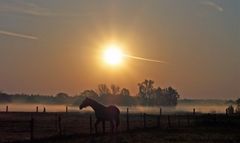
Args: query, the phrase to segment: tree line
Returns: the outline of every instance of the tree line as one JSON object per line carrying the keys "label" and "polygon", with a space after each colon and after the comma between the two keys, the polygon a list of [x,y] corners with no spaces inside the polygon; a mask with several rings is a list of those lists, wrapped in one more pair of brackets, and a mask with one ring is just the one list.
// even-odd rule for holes
{"label": "tree line", "polygon": [[145,80],[137,84],[138,88],[138,92],[137,95],[131,95],[129,89],[125,88],[121,88],[117,85],[113,84],[109,86],[105,84],[99,84],[96,90],[91,89],[85,90],[78,95],[74,96],[70,96],[66,93],[62,92],[55,95],[55,96],[43,95],[39,95],[17,94],[8,94],[0,91],[0,103],[9,103],[13,102],[24,103],[34,103],[55,104],[59,104],[78,105],[87,97],[92,98],[104,104],[108,104],[127,105],[129,106],[134,105],[139,105],[154,106],[158,105],[165,106],[176,106],[178,99],[180,96],[177,91],[177,90],[172,87],[163,88],[154,86],[154,80]]}

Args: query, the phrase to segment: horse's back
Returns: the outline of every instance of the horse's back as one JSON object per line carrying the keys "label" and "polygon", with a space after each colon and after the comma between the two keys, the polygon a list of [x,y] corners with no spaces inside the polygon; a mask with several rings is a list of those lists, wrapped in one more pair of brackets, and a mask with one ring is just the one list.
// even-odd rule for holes
{"label": "horse's back", "polygon": [[120,114],[120,112],[119,108],[113,105],[111,105],[107,107],[108,109],[115,113]]}
{"label": "horse's back", "polygon": [[119,116],[120,112],[120,111],[116,106],[112,105],[108,106],[106,111],[109,119],[114,119]]}
{"label": "horse's back", "polygon": [[96,111],[95,112],[96,117],[100,120],[112,120],[119,116],[120,115],[120,111],[116,106],[112,105],[105,107]]}

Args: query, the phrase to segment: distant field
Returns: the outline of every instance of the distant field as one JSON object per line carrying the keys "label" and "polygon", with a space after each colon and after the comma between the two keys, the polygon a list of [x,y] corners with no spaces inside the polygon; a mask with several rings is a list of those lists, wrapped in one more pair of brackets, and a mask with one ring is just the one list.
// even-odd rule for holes
{"label": "distant field", "polygon": [[[90,114],[92,117],[93,124],[95,120],[94,116],[92,112],[79,113],[75,112],[67,113],[60,112],[42,113],[18,112],[12,112],[6,113],[2,112],[0,115],[0,142],[6,142],[26,140],[30,140],[31,124],[31,119],[33,119],[33,139],[42,139],[56,136],[55,137],[60,135],[59,122],[59,116],[61,119],[60,123],[61,129],[61,136],[71,136],[73,135],[90,137]],[[155,130],[167,130],[176,129],[181,132],[189,129],[202,128],[202,129],[211,128],[213,129],[218,128],[222,130],[229,130],[229,132],[235,132],[235,130],[239,131],[240,123],[240,116],[236,115],[231,116],[227,116],[224,114],[200,114],[194,115],[191,113],[185,114],[176,114],[166,115],[146,114],[145,119],[145,129],[156,129],[151,131],[155,134]],[[130,113],[129,116],[129,126],[130,130],[142,130],[144,127],[144,117],[142,113]],[[121,118],[121,123],[119,128],[119,132],[125,133],[127,129],[126,117],[126,113],[122,113]],[[109,131],[109,124],[106,124],[106,131]],[[101,131],[101,127],[99,123],[99,131]],[[142,131],[143,134],[149,134],[146,132]]]}
{"label": "distant field", "polygon": [[[6,110],[6,106],[8,106],[8,110],[12,112],[34,112],[36,111],[36,107],[38,107],[39,112],[42,112],[44,107],[46,108],[47,112],[65,112],[66,110],[66,106],[68,106],[69,113],[70,112],[79,112],[83,113],[88,112],[93,110],[91,108],[87,108],[83,110],[80,111],[78,106],[64,105],[44,104],[38,104],[14,103],[10,103],[8,104],[1,104],[0,107],[0,111],[4,112]],[[228,105],[223,102],[216,104],[200,104],[183,103],[182,101],[175,107],[161,107],[163,112],[164,113],[168,114],[172,114],[186,112],[192,112],[193,108],[195,108],[196,112],[207,113],[225,113],[225,109],[226,109]],[[147,113],[158,114],[159,113],[159,109],[160,107],[134,106],[129,106],[131,113],[143,113],[143,112]],[[127,106],[118,106],[123,113],[126,112]]]}

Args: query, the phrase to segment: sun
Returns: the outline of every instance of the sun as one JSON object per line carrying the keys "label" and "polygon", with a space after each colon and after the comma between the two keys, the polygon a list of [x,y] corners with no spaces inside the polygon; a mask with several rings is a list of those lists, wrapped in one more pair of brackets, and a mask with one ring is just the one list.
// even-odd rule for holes
{"label": "sun", "polygon": [[103,55],[103,59],[105,62],[106,63],[110,65],[117,65],[121,64],[123,59],[123,55],[122,51],[118,45],[114,44],[109,44],[111,45],[108,45],[104,51]]}

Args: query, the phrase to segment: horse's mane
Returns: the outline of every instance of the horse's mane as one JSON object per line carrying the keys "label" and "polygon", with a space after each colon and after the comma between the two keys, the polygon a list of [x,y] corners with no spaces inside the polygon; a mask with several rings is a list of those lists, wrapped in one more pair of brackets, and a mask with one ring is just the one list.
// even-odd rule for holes
{"label": "horse's mane", "polygon": [[88,98],[88,100],[89,100],[94,104],[98,106],[106,107],[104,105],[94,100],[95,99]]}

